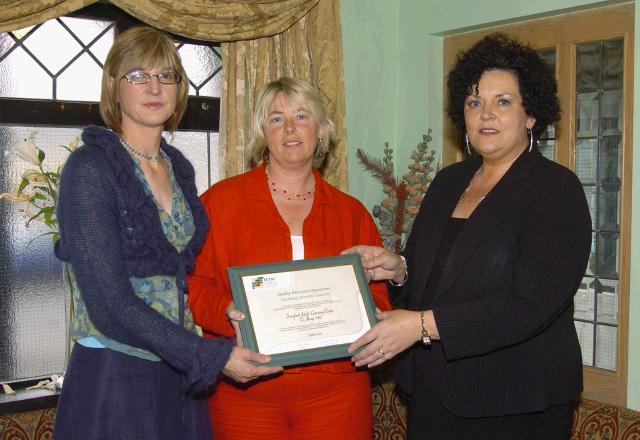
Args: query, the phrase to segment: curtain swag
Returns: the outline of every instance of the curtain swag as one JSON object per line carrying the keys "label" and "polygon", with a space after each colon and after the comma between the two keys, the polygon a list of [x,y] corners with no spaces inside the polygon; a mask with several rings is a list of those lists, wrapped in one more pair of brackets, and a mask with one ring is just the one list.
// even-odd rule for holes
{"label": "curtain swag", "polygon": [[[233,1],[217,0],[113,0],[110,2],[137,18],[153,26],[175,34],[195,39],[220,42],[259,38],[274,35],[288,28],[303,17],[317,4],[319,0],[239,0]],[[19,29],[40,23],[74,11],[97,2],[97,0],[0,0],[0,32]]]}

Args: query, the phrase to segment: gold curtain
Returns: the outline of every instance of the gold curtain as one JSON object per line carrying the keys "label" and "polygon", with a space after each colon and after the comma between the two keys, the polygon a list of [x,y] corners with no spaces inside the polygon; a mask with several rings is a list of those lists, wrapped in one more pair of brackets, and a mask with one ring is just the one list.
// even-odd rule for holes
{"label": "gold curtain", "polygon": [[328,181],[343,190],[347,189],[346,135],[344,116],[344,93],[341,36],[338,0],[320,0],[316,6],[304,17],[287,30],[272,37],[226,43],[222,43],[223,71],[222,114],[220,138],[221,145],[225,145],[224,151],[225,175],[231,176],[245,171],[250,165],[251,152],[247,150],[249,139],[250,118],[257,91],[266,83],[284,75],[296,77],[308,81],[319,89],[329,111],[329,115],[336,125],[336,141],[323,172]]}
{"label": "gold curtain", "polygon": [[[277,34],[290,27],[314,7],[319,0],[128,0],[111,0],[110,2],[142,21],[160,29],[190,38],[211,41],[233,41],[258,38]],[[19,29],[61,16],[97,2],[97,0],[0,0],[0,32]]]}
{"label": "gold curtain", "polygon": [[[346,134],[344,119],[344,92],[339,0],[111,0],[113,4],[146,23],[169,32],[196,39],[222,42],[223,76],[220,141],[225,175],[231,176],[248,169],[250,153],[246,149],[248,142],[249,122],[256,92],[262,85],[283,75],[294,76],[308,81],[319,89],[329,110],[329,115],[336,124],[337,142],[328,158],[324,173],[331,183],[342,189],[347,189]],[[64,15],[96,2],[96,0],[0,0],[0,32],[22,28]]]}
{"label": "gold curtain", "polygon": [[69,13],[96,2],[96,0],[0,0],[0,32],[3,32],[20,29],[40,23]]}
{"label": "gold curtain", "polygon": [[260,38],[276,34],[290,27],[308,13],[319,0],[151,0],[111,0],[112,3],[139,19],[153,26],[163,30],[195,39],[221,42]]}

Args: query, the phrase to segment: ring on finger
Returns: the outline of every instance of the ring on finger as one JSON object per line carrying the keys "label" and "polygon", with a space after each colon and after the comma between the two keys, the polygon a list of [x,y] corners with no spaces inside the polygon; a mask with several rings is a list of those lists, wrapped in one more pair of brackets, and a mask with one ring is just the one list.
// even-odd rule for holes
{"label": "ring on finger", "polygon": [[380,349],[377,350],[380,355],[381,358],[386,358],[385,353]]}

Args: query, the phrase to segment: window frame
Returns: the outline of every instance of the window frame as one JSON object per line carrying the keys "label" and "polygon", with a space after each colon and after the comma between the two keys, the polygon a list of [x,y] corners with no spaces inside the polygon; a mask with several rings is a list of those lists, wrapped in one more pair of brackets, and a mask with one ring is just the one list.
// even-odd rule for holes
{"label": "window frame", "polygon": [[[501,32],[531,44],[536,49],[556,48],[556,75],[558,79],[558,92],[563,117],[556,126],[555,161],[573,170],[575,157],[576,61],[576,45],[593,41],[622,38],[624,42],[624,67],[623,96],[627,97],[623,104],[623,124],[622,143],[620,241],[619,255],[620,259],[617,351],[617,371],[611,371],[587,366],[583,366],[584,380],[583,397],[620,406],[626,406],[627,398],[629,322],[631,203],[633,76],[634,3],[604,7],[523,22],[493,27],[443,38],[443,67],[445,76],[454,64],[459,51],[467,49],[480,39],[490,33]],[[442,161],[446,165],[462,160],[462,134],[451,122],[444,111],[443,116],[443,144]],[[443,97],[447,94],[445,87]]]}
{"label": "window frame", "polygon": [[[48,125],[66,127],[80,127],[90,125],[105,126],[99,114],[99,102],[78,102],[55,99],[33,99],[0,97],[0,124],[10,124],[43,125],[43,121]],[[176,131],[210,131],[219,133],[221,99],[217,97],[199,96],[189,95],[185,114]],[[116,36],[131,27],[148,25],[113,5],[96,3],[66,15],[65,17],[112,21]],[[169,34],[174,41],[181,43],[203,45],[203,41],[195,40],[174,34]],[[209,43],[210,46],[220,47],[215,43]],[[42,25],[38,24],[34,29]]]}

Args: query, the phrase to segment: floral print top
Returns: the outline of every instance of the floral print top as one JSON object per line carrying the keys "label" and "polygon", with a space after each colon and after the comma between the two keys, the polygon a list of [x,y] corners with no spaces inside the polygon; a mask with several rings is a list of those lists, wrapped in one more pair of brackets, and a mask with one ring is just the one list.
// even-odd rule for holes
{"label": "floral print top", "polygon": [[[172,195],[171,214],[167,213],[153,196],[150,186],[140,166],[139,159],[132,156],[135,166],[136,175],[145,188],[146,192],[153,198],[157,206],[164,233],[170,243],[179,251],[183,251],[195,232],[195,226],[191,211],[175,178],[170,158],[160,149],[161,157],[168,166]],[[179,300],[184,301],[184,325],[186,329],[194,333],[198,331],[187,304],[187,297],[179,291],[176,285],[176,276],[156,275],[144,278],[132,277],[128,278],[135,293],[152,308],[175,323],[179,323]],[[157,362],[161,359],[151,352],[115,341],[100,333],[91,322],[84,303],[82,299],[73,268],[69,267],[69,281],[73,297],[74,309],[71,328],[71,338],[83,345],[96,348],[106,347],[126,354]]]}

